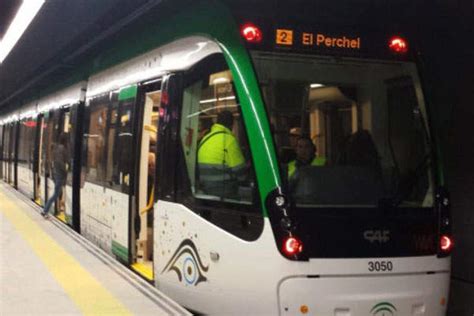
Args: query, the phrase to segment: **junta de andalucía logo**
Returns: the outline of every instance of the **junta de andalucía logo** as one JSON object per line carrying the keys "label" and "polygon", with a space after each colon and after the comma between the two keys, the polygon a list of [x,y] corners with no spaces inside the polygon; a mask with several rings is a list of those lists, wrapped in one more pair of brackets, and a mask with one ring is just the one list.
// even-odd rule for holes
{"label": "junta de andaluc\u00eda logo", "polygon": [[370,312],[374,316],[392,316],[396,315],[397,310],[395,306],[392,304],[388,302],[382,302],[373,306]]}

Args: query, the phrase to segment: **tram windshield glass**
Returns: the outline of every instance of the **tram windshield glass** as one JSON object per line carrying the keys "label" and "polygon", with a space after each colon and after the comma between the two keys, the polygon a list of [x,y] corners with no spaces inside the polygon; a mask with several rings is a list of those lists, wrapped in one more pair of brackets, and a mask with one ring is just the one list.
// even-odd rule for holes
{"label": "tram windshield glass", "polygon": [[425,108],[415,64],[410,63],[322,57],[254,52],[253,58],[262,92],[269,116],[284,183],[288,188],[297,207],[374,207],[386,203],[402,207],[433,207],[433,175]]}

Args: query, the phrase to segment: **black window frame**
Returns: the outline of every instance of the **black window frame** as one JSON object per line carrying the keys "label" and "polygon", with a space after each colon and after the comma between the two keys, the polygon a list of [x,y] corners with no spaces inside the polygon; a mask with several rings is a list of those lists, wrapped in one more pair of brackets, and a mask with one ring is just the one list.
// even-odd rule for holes
{"label": "black window frame", "polygon": [[109,114],[110,105],[111,101],[109,93],[105,93],[94,97],[88,100],[85,107],[84,114],[84,125],[82,146],[81,163],[81,169],[84,168],[84,182],[88,182],[100,186],[105,186],[105,177],[106,157],[105,157],[107,137],[107,129],[108,121],[105,122],[104,131],[105,138],[104,143],[101,149],[102,159],[97,165],[97,170],[99,169],[99,165],[102,170],[102,177],[99,177],[99,173],[98,171],[95,179],[90,179],[89,174],[88,164],[89,164],[88,158],[89,146],[89,137],[86,138],[86,134],[89,135],[90,129],[91,112],[91,108],[95,108],[97,106],[104,106],[106,111],[106,121]]}
{"label": "black window frame", "polygon": [[[174,97],[169,99],[174,103],[170,106],[177,112],[172,115],[177,121],[174,134],[176,150],[175,156],[168,158],[174,160],[175,176],[176,182],[175,201],[184,205],[192,211],[204,218],[207,221],[217,226],[235,236],[246,241],[255,241],[260,237],[264,229],[264,217],[260,198],[258,181],[255,170],[255,165],[250,149],[249,135],[248,135],[240,106],[239,107],[246,140],[246,145],[248,149],[248,156],[244,152],[244,157],[250,160],[254,184],[251,204],[241,204],[224,201],[208,200],[195,197],[192,191],[180,135],[179,137],[181,115],[183,104],[183,96],[185,89],[205,77],[213,73],[224,71],[230,69],[222,53],[216,53],[206,57],[188,70],[181,73],[173,77],[170,83],[175,83],[176,87],[170,87],[177,90]],[[238,94],[233,83],[233,91],[238,101]],[[172,89],[168,94],[172,95]]]}

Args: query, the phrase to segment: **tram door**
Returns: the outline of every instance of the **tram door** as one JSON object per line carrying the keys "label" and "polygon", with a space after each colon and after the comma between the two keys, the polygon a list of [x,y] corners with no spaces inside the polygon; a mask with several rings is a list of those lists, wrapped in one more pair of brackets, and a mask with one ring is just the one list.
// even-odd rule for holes
{"label": "tram door", "polygon": [[8,153],[9,133],[9,126],[4,124],[3,129],[3,136],[2,141],[3,139],[2,146],[2,172],[3,170],[2,179],[6,182],[8,182]]}
{"label": "tram door", "polygon": [[53,193],[54,185],[52,178],[52,158],[53,144],[56,138],[57,125],[54,113],[54,111],[44,113],[42,118],[41,133],[39,161],[39,180],[40,192],[38,204],[44,206],[49,196]]}
{"label": "tram door", "polygon": [[[45,113],[43,117],[42,132],[40,160],[40,185],[42,186],[43,194],[40,199],[40,205],[43,206],[54,191],[53,170],[53,154],[54,144],[58,141],[60,126],[60,118],[59,111],[52,110],[48,113]],[[50,214],[53,211],[49,210]]]}
{"label": "tram door", "polygon": [[44,206],[44,202],[43,200],[45,192],[43,186],[40,184],[44,183],[44,168],[43,149],[45,130],[46,126],[44,118],[42,114],[38,116],[37,121],[38,130],[37,131],[37,144],[38,148],[37,159],[36,165],[37,163],[36,171],[34,175],[34,189],[35,195],[34,199],[35,203],[41,206]]}
{"label": "tram door", "polygon": [[0,179],[3,179],[3,136],[4,126],[0,126]]}
{"label": "tram door", "polygon": [[142,112],[143,116],[143,123],[141,126],[141,134],[140,159],[137,165],[139,174],[136,188],[137,206],[132,217],[134,219],[133,240],[135,241],[132,268],[150,281],[154,279],[153,270],[153,209],[155,190],[155,171],[159,109],[161,98],[161,90],[153,90],[155,91],[146,92],[144,98],[144,104]]}
{"label": "tram door", "polygon": [[[67,162],[67,178],[66,182],[58,199],[56,203],[56,217],[65,223],[72,225],[72,184],[71,161]],[[71,128],[71,114],[70,107],[65,107],[67,108],[63,108],[59,111],[58,126],[58,139],[56,144],[60,143],[59,142],[59,137],[63,137],[65,141],[65,146],[69,153],[70,158],[73,148]]]}
{"label": "tram door", "polygon": [[10,172],[9,168],[10,154],[9,150],[10,146],[10,132],[11,128],[9,125],[5,125],[4,127],[4,131],[3,152],[3,160],[4,180],[7,183],[11,182],[10,181]]}
{"label": "tram door", "polygon": [[9,181],[8,181],[12,186],[16,187],[17,183],[16,164],[17,156],[16,158],[17,149],[17,145],[18,127],[17,123],[13,123],[11,126],[10,130],[9,155],[9,162],[8,166],[9,172]]}

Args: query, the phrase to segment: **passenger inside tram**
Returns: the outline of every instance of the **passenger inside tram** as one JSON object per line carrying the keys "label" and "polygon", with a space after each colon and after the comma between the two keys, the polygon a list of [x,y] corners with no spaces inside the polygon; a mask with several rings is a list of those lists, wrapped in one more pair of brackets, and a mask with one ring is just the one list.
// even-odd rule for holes
{"label": "passenger inside tram", "polygon": [[297,139],[296,146],[296,159],[289,162],[288,165],[288,176],[289,178],[293,177],[298,170],[302,167],[309,166],[324,166],[326,162],[326,158],[321,156],[317,156],[317,148],[314,144],[312,140],[308,136],[304,136]]}

